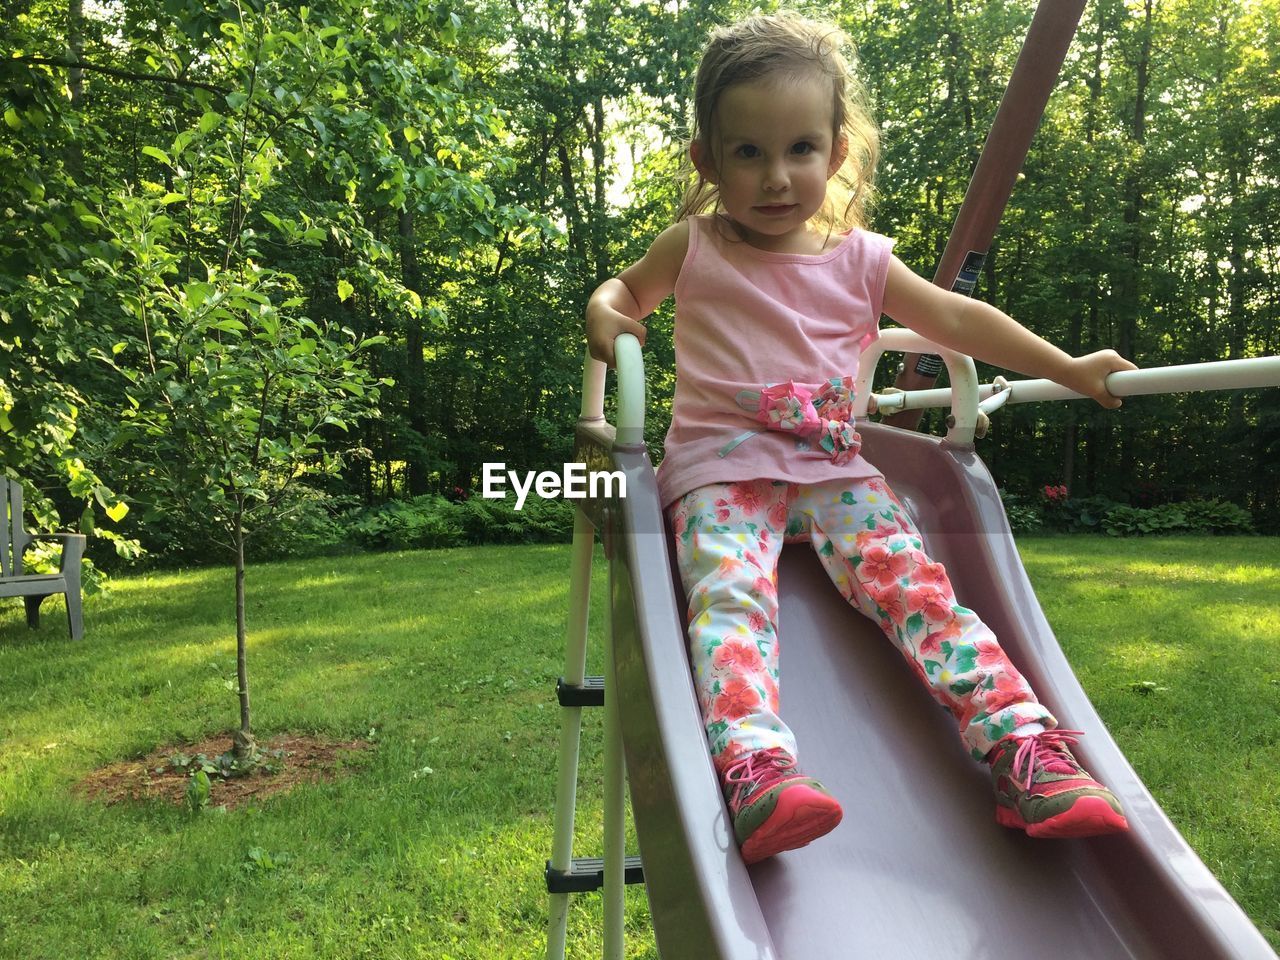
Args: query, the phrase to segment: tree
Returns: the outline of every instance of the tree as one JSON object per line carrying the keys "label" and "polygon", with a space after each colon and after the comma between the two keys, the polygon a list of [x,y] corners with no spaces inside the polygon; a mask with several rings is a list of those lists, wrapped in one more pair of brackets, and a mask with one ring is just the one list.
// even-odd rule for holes
{"label": "tree", "polygon": [[[300,311],[306,302],[296,275],[261,265],[259,223],[266,223],[298,245],[321,244],[327,232],[259,209],[288,162],[288,151],[279,146],[294,117],[316,106],[305,93],[294,96],[278,80],[298,81],[301,69],[288,70],[291,60],[305,60],[311,73],[310,93],[321,88],[344,58],[340,32],[302,19],[296,31],[267,26],[265,18],[223,26],[233,57],[242,58],[240,85],[225,96],[226,114],[207,108],[195,125],[179,132],[167,150],[148,144],[141,151],[159,164],[165,182],[144,181],[138,194],[117,196],[114,207],[80,217],[108,234],[101,253],[87,267],[117,294],[123,319],[116,342],[92,352],[121,374],[125,403],[110,445],[150,518],[176,512],[194,533],[209,523],[211,537],[227,551],[234,566],[239,722],[234,741],[236,758],[251,761],[256,752],[251,726],[245,607],[245,544],[250,537],[287,516],[301,481],[337,472],[352,444],[341,439],[356,418],[373,415],[380,385],[361,355],[381,338],[358,338],[351,330],[311,319]],[[344,301],[355,288],[340,280],[337,297]]]}
{"label": "tree", "polygon": [[303,477],[337,472],[344,452],[339,439],[355,418],[373,414],[379,388],[358,354],[379,340],[358,340],[349,329],[335,331],[295,312],[303,300],[294,294],[295,278],[246,261],[233,270],[212,265],[203,281],[168,283],[179,255],[164,245],[169,220],[160,201],[137,200],[123,206],[118,227],[120,265],[98,262],[98,268],[127,276],[136,291],[127,304],[141,325],[142,336],[130,335],[100,355],[126,379],[128,405],[113,446],[126,458],[133,454],[132,473],[146,482],[134,495],[146,498],[151,516],[172,511],[185,518],[209,518],[218,544],[228,551],[234,567],[239,724],[234,740],[237,759],[251,759],[256,751],[251,729],[245,605],[245,543],[256,532],[287,517],[297,485]]}

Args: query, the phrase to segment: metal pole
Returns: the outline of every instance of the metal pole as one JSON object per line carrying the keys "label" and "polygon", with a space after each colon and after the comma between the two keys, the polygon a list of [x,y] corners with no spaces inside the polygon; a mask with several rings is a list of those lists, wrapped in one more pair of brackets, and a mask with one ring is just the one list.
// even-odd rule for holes
{"label": "metal pole", "polygon": [[[1116,397],[1200,391],[1276,387],[1280,385],[1280,356],[1266,357],[1149,368],[1112,373],[1106,380],[1107,389]],[[1082,399],[1083,395],[1047,379],[1007,381],[1010,393],[1006,403],[1016,403],[1071,399]],[[912,411],[952,405],[951,388],[936,388],[897,394],[876,395],[879,409]],[[979,399],[989,398],[1004,388],[998,384],[984,384],[978,388]]]}
{"label": "metal pole", "polygon": [[[971,294],[997,228],[1083,12],[1087,0],[1041,0],[965,196],[933,281],[936,285],[967,295]],[[909,354],[894,384],[899,390],[917,390],[932,388],[943,364],[933,355]],[[909,411],[886,418],[885,423],[906,429],[917,429],[921,413]]]}
{"label": "metal pole", "polygon": [[[594,547],[594,527],[580,510],[575,517],[571,563],[569,623],[567,628],[564,679],[569,686],[582,686],[585,669],[592,555]],[[553,841],[550,865],[554,871],[567,871],[571,865],[581,724],[581,707],[562,707],[559,770],[553,825]],[[547,960],[564,960],[569,893],[550,894]]]}
{"label": "metal pole", "polygon": [[[604,920],[604,960],[624,960],[625,873],[625,774],[619,702],[615,677],[615,656],[611,616],[606,623],[606,659],[604,719],[604,804],[603,813],[604,841],[603,898]],[[610,594],[612,599],[614,572],[617,568],[616,561],[610,561]]]}

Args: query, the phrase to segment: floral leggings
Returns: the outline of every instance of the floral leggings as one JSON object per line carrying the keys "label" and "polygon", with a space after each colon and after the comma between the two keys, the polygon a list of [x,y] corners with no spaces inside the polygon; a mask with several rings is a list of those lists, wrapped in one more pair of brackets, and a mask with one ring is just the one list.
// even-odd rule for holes
{"label": "floral leggings", "polygon": [[970,610],[958,604],[943,566],[923,553],[921,538],[900,502],[882,478],[804,485],[768,480],[709,485],[690,492],[670,507],[678,564],[688,601],[688,635],[698,697],[717,769],[746,753],[778,747],[796,755],[795,737],[779,717],[779,670],[777,561],[784,541],[808,539],[842,596],[881,626],[937,701],[958,719],[961,737],[975,759],[983,759],[998,740],[1026,723],[1039,723],[1051,730],[1057,723],[1004,653],[991,630]]}

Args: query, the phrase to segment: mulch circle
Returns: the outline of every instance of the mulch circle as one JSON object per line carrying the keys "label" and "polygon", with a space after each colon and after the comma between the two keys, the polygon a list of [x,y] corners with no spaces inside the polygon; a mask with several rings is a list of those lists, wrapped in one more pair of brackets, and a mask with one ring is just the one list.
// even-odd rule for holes
{"label": "mulch circle", "polygon": [[[236,808],[252,800],[286,792],[299,783],[327,782],[339,778],[351,758],[374,745],[364,740],[338,742],[312,736],[285,734],[257,743],[263,752],[285,751],[271,765],[276,772],[261,767],[247,775],[228,779],[211,775],[210,807]],[[143,758],[110,764],[91,773],[76,786],[83,796],[111,804],[159,799],[177,805],[185,805],[188,782],[188,772],[170,765],[170,758],[178,753],[193,757],[202,753],[212,761],[232,749],[230,737],[223,735],[192,744],[174,744],[160,748]]]}

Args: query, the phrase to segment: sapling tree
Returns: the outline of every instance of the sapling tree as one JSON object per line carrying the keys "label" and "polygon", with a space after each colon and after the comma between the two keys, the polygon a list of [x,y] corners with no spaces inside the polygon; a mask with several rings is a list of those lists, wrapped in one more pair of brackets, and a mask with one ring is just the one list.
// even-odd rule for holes
{"label": "sapling tree", "polygon": [[349,330],[328,328],[296,312],[302,301],[289,290],[293,278],[250,263],[235,272],[210,266],[206,279],[173,286],[162,282],[167,254],[146,239],[165,227],[153,204],[128,204],[123,217],[134,227],[131,271],[140,282],[130,304],[141,332],[115,344],[109,360],[126,379],[128,407],[123,413],[115,447],[122,458],[145,456],[150,462],[132,464],[133,475],[148,477],[149,511],[172,512],[183,518],[194,535],[207,535],[226,552],[234,565],[239,727],[233,738],[238,761],[256,755],[251,729],[245,604],[246,542],[256,533],[287,518],[300,479],[336,472],[350,447],[341,441],[353,419],[373,413],[379,386],[359,355],[377,339],[358,340]]}
{"label": "sapling tree", "polygon": [[[381,384],[362,354],[381,337],[360,338],[338,323],[313,319],[316,291],[289,272],[266,265],[282,248],[348,241],[341,229],[304,228],[268,210],[272,193],[289,169],[290,151],[315,131],[304,125],[332,91],[349,59],[338,30],[303,22],[300,32],[274,30],[263,17],[221,24],[236,61],[237,86],[218,103],[200,90],[204,112],[165,149],[148,144],[140,152],[158,164],[166,182],[143,181],[140,189],[80,218],[106,235],[102,255],[90,258],[86,268],[115,295],[122,312],[108,344],[94,352],[123,376],[125,401],[112,444],[118,470],[132,478],[131,492],[151,516],[176,517],[193,536],[208,536],[234,564],[239,727],[233,738],[236,760],[251,763],[257,753],[251,728],[245,601],[246,541],[287,517],[302,482],[336,472],[357,443],[346,439],[352,421],[373,414]],[[338,281],[337,298],[347,302],[355,291],[348,281]],[[267,239],[260,231],[268,223],[280,233]]]}

